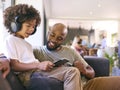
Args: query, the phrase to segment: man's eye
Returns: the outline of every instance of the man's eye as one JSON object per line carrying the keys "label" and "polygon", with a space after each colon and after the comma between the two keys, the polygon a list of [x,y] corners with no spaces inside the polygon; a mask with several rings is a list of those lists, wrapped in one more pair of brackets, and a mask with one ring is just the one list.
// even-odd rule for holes
{"label": "man's eye", "polygon": [[50,36],[54,37],[54,34],[50,34]]}

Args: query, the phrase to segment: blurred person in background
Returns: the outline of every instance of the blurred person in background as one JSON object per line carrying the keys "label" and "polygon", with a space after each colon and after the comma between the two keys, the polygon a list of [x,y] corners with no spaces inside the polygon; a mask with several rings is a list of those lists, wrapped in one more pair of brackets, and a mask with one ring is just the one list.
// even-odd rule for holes
{"label": "blurred person in background", "polygon": [[75,49],[75,50],[79,52],[79,53],[82,57],[86,55],[87,55],[87,49],[83,44],[82,46],[82,41],[83,41],[79,35],[76,35],[73,40],[71,47]]}

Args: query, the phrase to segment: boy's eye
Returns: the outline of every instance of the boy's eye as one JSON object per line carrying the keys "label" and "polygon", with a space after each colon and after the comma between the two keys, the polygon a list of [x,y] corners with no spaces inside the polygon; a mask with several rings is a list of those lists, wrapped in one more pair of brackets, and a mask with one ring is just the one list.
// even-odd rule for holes
{"label": "boy's eye", "polygon": [[35,26],[29,25],[25,25],[28,27],[35,28]]}
{"label": "boy's eye", "polygon": [[28,27],[30,27],[30,25],[25,25]]}

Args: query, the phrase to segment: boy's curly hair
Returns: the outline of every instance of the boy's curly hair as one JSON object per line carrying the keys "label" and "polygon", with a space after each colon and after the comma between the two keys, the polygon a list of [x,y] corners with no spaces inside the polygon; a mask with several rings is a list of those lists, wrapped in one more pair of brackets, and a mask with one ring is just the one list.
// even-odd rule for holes
{"label": "boy's curly hair", "polygon": [[27,21],[29,21],[35,19],[36,19],[36,26],[38,26],[40,24],[41,20],[40,15],[38,11],[39,10],[35,10],[37,9],[33,8],[32,4],[31,6],[29,6],[26,4],[19,4],[17,5],[8,7],[8,9],[7,7],[3,13],[4,23],[5,26],[8,30],[8,32],[13,33],[12,30],[11,26],[11,22],[15,22],[15,18],[19,16],[21,18],[17,21],[22,24],[23,23]]}

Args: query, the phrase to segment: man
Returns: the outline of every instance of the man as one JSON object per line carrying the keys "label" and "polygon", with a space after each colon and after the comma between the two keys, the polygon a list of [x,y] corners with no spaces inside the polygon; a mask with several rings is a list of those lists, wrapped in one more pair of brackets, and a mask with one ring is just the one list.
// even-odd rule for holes
{"label": "man", "polygon": [[103,36],[102,39],[101,44],[101,48],[104,49],[105,49],[106,46],[107,48],[107,40],[106,36]]}
{"label": "man", "polygon": [[[35,51],[34,53],[37,58],[42,62],[43,62],[41,66],[43,69],[44,70],[49,70],[47,71],[42,71],[41,74],[49,77],[53,77],[58,79],[64,82],[64,90],[98,90],[120,90],[120,77],[112,77],[114,76],[94,78],[94,71],[83,59],[80,55],[71,48],[67,46],[63,46],[62,43],[65,39],[67,35],[68,32],[65,26],[66,25],[60,24],[62,23],[58,23],[54,25],[53,26],[48,32],[47,35],[47,44],[45,46],[38,48],[40,49],[35,49]],[[83,87],[80,85],[79,85],[81,82],[80,75],[77,73],[79,73],[76,68],[70,67],[65,67],[64,65],[59,67],[51,67],[49,63],[48,65],[48,62],[55,62],[61,59],[68,59],[70,64],[69,66],[71,66],[71,64],[79,69],[80,73],[81,74],[82,74],[89,78],[93,78],[86,83]],[[77,76],[74,74],[78,74]],[[44,61],[45,60],[47,61]]]}
{"label": "man", "polygon": [[[94,75],[94,71],[91,66],[89,66],[79,54],[79,53],[75,51],[75,50],[70,47],[66,46],[63,46],[62,44],[65,39],[67,35],[68,31],[65,25],[61,23],[57,23],[48,31],[47,38],[47,44],[45,46],[41,47],[40,47],[38,52],[35,52],[36,55],[40,57],[38,59],[45,62],[43,65],[40,66],[50,71],[43,71],[40,73],[44,76],[53,77],[64,82],[64,90],[82,90],[80,75],[80,72],[83,76],[84,75],[89,78],[93,78],[95,74]],[[53,63],[61,59],[65,59],[69,60],[69,63],[65,64],[67,65],[62,65],[58,67],[53,67],[45,61],[51,62]]]}

